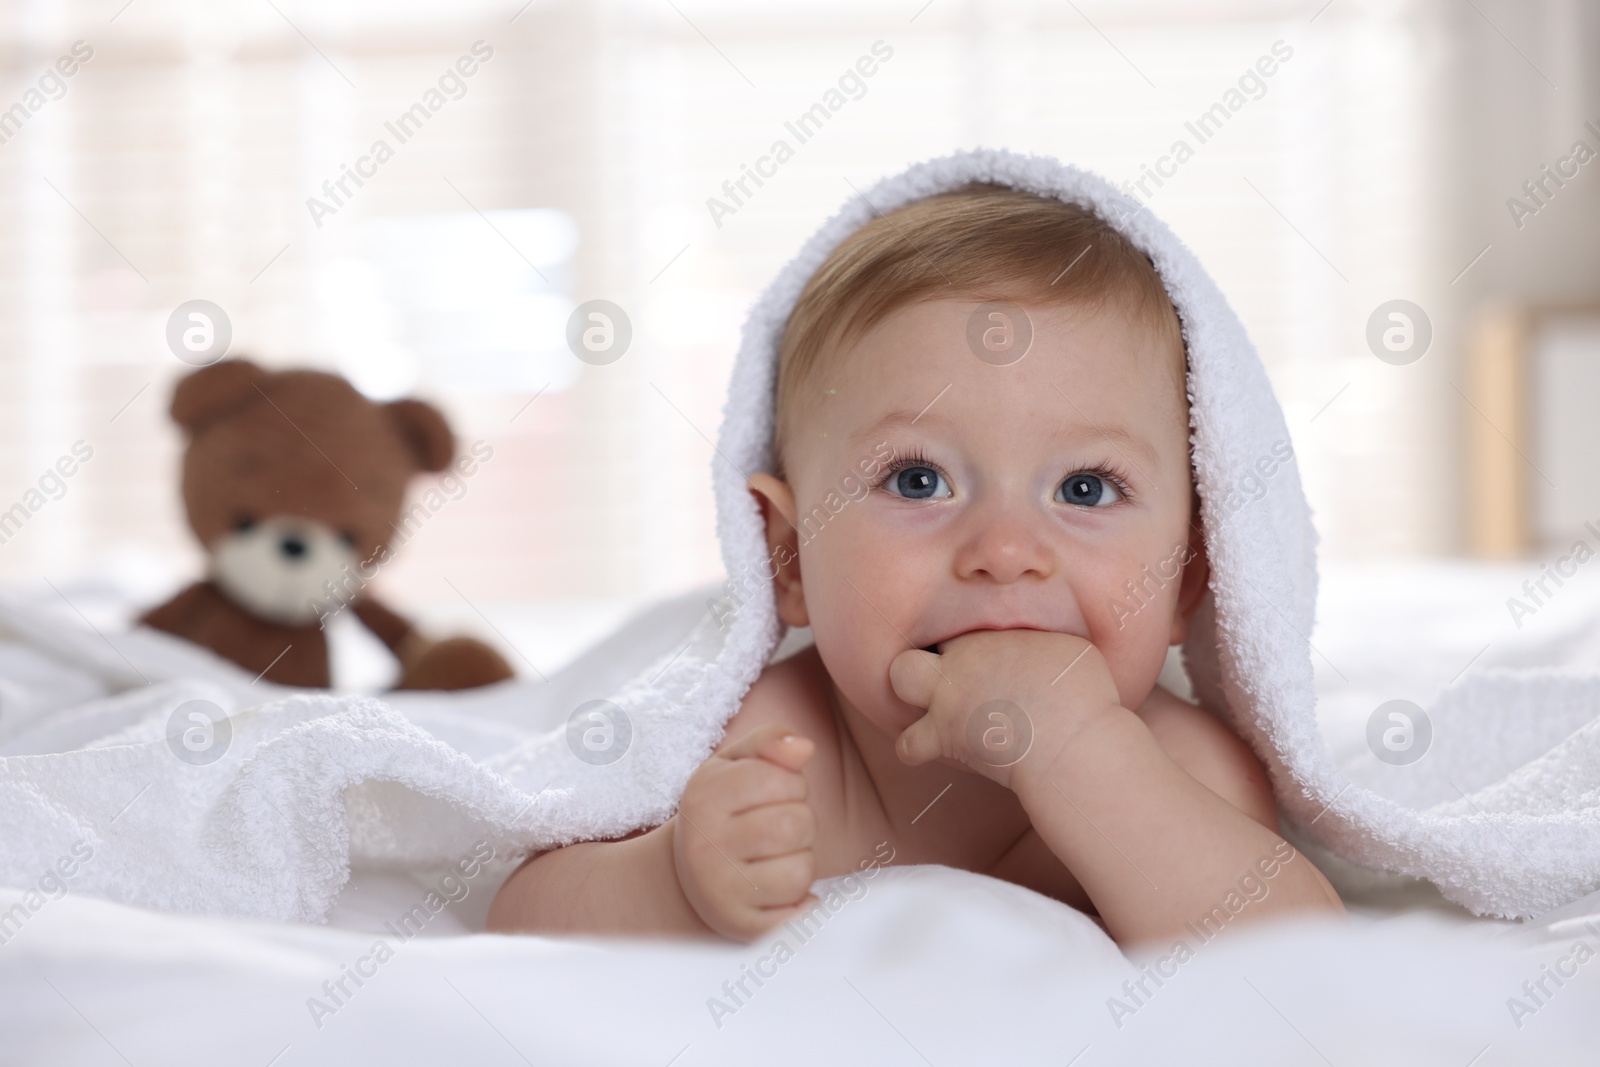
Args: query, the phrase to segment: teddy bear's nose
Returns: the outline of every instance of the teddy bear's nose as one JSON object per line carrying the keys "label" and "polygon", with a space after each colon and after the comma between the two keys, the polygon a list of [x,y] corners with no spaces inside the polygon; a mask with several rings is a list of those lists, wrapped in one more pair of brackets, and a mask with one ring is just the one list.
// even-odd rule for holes
{"label": "teddy bear's nose", "polygon": [[306,555],[308,546],[304,540],[297,536],[290,535],[280,539],[280,551],[286,557],[292,560],[298,560]]}

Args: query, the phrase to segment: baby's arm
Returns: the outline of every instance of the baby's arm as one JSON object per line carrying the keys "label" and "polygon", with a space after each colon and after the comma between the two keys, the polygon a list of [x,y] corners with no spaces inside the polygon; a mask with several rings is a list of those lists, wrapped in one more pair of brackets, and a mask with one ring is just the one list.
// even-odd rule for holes
{"label": "baby's arm", "polygon": [[[901,756],[914,764],[941,755],[958,759],[1015,790],[1040,838],[1080,882],[1116,941],[1125,943],[1175,936],[1224,907],[1225,917],[1259,918],[1294,911],[1342,912],[1337,896],[1317,869],[1280,839],[1264,774],[1252,755],[1222,727],[1170,697],[1138,715],[1122,707],[1104,662],[1089,643],[1063,634],[976,634],[941,647],[941,656],[908,652],[895,661],[892,677],[901,698],[931,711],[901,737]],[[969,710],[991,699],[1008,699],[1026,710],[1034,731],[1034,747],[1012,767],[994,767],[965,749]],[[1267,888],[1246,902],[1240,883]]]}
{"label": "baby's arm", "polygon": [[688,903],[678,883],[673,860],[673,826],[671,821],[648,831],[615,841],[582,843],[535,855],[508,878],[497,894],[488,913],[487,930],[498,933],[595,934],[635,935],[654,934],[703,934],[707,930]]}
{"label": "baby's arm", "polygon": [[[1285,843],[1276,831],[1276,814],[1258,762],[1234,739],[1205,738],[1188,753],[1202,777],[1178,764],[1145,720],[1126,712],[1093,720],[1048,768],[1019,776],[1018,794],[1040,836],[1076,875],[1116,940],[1136,942],[1180,934],[1188,923],[1197,927],[1222,906],[1221,927],[1236,915],[1251,920],[1300,911],[1343,912],[1338,897],[1315,866]],[[1241,883],[1256,888],[1249,898]]]}
{"label": "baby's arm", "polygon": [[637,935],[722,935],[746,940],[792,915],[806,899],[814,868],[811,847],[815,823],[805,799],[806,783],[799,771],[815,750],[812,743],[773,723],[726,742],[690,777],[676,814],[660,827],[621,840],[581,843],[538,855],[518,869],[499,891],[488,914],[488,928],[494,932]]}

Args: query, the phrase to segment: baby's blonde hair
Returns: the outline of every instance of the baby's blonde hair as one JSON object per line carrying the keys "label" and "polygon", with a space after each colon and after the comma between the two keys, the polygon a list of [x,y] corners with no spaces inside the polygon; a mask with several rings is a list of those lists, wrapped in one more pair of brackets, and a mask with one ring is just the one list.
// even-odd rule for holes
{"label": "baby's blonde hair", "polygon": [[1049,306],[1121,304],[1136,320],[1173,345],[1178,392],[1185,390],[1181,326],[1164,286],[1148,257],[1112,226],[1086,207],[1006,187],[976,183],[881,214],[847,238],[809,279],[788,320],[780,346],[776,406],[776,444],[779,460],[794,428],[795,408],[824,351],[848,343],[897,309],[924,301],[952,297]]}

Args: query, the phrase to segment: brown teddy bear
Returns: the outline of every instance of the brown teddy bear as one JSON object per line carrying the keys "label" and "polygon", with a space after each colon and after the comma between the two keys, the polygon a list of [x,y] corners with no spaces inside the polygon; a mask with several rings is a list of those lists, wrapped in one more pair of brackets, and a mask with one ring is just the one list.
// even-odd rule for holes
{"label": "brown teddy bear", "polygon": [[454,438],[441,412],[420,400],[373,403],[337,375],[305,370],[270,372],[242,358],[203,367],[178,382],[169,413],[188,436],[181,486],[190,526],[209,553],[209,576],[144,615],[140,622],[200,644],[244,668],[282,685],[324,687],[331,683],[324,619],[346,604],[401,662],[401,689],[462,689],[511,678],[510,667],[493,649],[468,637],[429,642],[408,621],[360,590],[377,565],[387,562],[408,483],[417,471],[444,471],[454,457]]}

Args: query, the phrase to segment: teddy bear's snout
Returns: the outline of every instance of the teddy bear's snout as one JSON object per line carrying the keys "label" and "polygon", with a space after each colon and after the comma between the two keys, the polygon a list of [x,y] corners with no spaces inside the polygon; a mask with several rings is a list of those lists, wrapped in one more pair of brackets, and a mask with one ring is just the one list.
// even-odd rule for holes
{"label": "teddy bear's snout", "polygon": [[227,532],[212,545],[212,579],[232,598],[257,616],[286,625],[306,625],[358,593],[365,580],[360,573],[359,558],[351,538],[339,534],[325,524],[300,516],[275,516]]}

